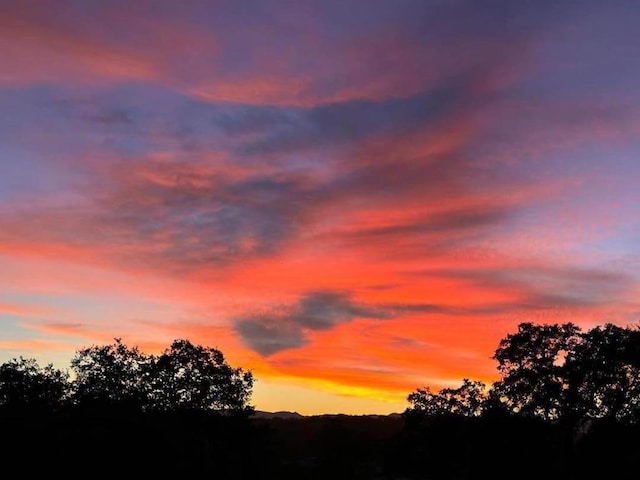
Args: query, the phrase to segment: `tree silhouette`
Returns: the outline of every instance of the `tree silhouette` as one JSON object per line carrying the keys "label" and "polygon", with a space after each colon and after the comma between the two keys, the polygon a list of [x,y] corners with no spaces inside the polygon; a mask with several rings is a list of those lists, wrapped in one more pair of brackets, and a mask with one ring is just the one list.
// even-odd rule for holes
{"label": "tree silhouette", "polygon": [[408,395],[407,399],[412,406],[408,409],[412,412],[415,412],[429,416],[446,415],[457,415],[469,417],[481,415],[485,401],[487,397],[486,386],[483,382],[470,380],[465,377],[461,386],[457,388],[445,388],[436,393],[431,392],[429,387],[419,388],[414,392]]}
{"label": "tree silhouette", "polygon": [[230,366],[225,360],[223,353],[217,349],[193,344],[189,340],[177,339],[158,357],[152,359],[149,376],[150,384],[149,404],[151,409],[165,411],[204,410],[220,410],[249,411],[248,403],[253,385],[253,377],[251,373]]}
{"label": "tree silhouette", "polygon": [[50,363],[42,369],[35,359],[20,357],[0,365],[0,406],[13,409],[20,408],[54,409],[60,406],[67,397],[69,387],[68,374],[57,369]]}
{"label": "tree silhouette", "polygon": [[129,408],[142,408],[146,404],[147,392],[147,371],[151,361],[150,357],[140,352],[137,347],[128,347],[117,337],[112,345],[94,346],[78,350],[71,361],[71,368],[75,374],[75,378],[72,384],[74,402],[81,405],[104,406],[115,406]]}
{"label": "tree silhouette", "polygon": [[576,345],[581,341],[580,330],[575,324],[535,325],[531,323],[521,323],[516,333],[507,335],[500,343],[492,358],[498,361],[498,370],[502,376],[501,380],[493,384],[491,394],[494,403],[502,404],[510,411],[521,415],[539,417],[549,420],[557,419],[564,415],[569,407],[567,403],[566,390],[568,386],[567,371],[565,367],[567,358],[572,355]]}
{"label": "tree silhouette", "polygon": [[637,451],[640,436],[640,329],[607,324],[583,331],[573,323],[536,325],[522,322],[517,331],[504,337],[500,342],[492,358],[498,361],[499,380],[493,383],[486,396],[481,384],[467,380],[458,389],[443,389],[436,393],[427,388],[419,388],[406,398],[412,406],[405,412],[405,427],[394,454],[396,471],[406,478],[472,478],[475,463],[500,450],[503,467],[515,471],[526,463],[528,478],[578,478],[602,469],[622,477]]}
{"label": "tree silhouette", "polygon": [[640,420],[640,330],[607,324],[595,327],[585,332],[572,323],[547,325],[534,325],[530,323],[522,323],[515,334],[509,335],[502,340],[493,358],[499,361],[498,369],[502,376],[501,380],[494,383],[491,392],[492,399],[514,413],[551,420],[563,420],[575,425],[588,419],[603,419],[622,420],[632,423]]}
{"label": "tree silhouette", "polygon": [[595,327],[581,335],[581,339],[567,357],[564,367],[568,381],[567,393],[574,417],[613,420],[634,423],[640,420],[640,333],[637,329],[623,328],[608,323],[603,326]]}

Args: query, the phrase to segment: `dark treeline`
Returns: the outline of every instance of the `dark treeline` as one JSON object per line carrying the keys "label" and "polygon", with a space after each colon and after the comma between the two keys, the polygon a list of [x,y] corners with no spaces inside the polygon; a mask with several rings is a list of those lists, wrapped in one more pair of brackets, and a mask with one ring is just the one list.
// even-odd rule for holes
{"label": "dark treeline", "polygon": [[407,395],[409,406],[402,414],[383,416],[330,415],[309,417],[256,414],[249,404],[254,380],[251,372],[229,365],[219,350],[176,339],[161,355],[147,355],[117,339],[113,344],[79,349],[71,360],[71,374],[21,357],[0,365],[0,420],[2,428],[0,459],[4,472],[18,470],[20,474],[55,473],[69,477],[140,474],[143,478],[196,474],[212,478],[351,479],[462,479],[501,476],[512,478],[590,478],[598,474],[611,478],[637,478],[637,458],[640,445],[640,330],[607,324],[584,331],[573,324],[537,325],[525,322],[500,342],[493,356],[501,378],[490,386],[465,378],[460,387],[434,391],[424,386]]}

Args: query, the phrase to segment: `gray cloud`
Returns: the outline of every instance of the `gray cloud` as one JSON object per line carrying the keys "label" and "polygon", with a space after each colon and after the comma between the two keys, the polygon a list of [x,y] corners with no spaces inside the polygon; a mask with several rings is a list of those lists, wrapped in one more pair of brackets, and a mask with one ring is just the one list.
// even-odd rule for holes
{"label": "gray cloud", "polygon": [[355,318],[366,318],[381,319],[388,318],[388,313],[379,308],[364,305],[355,303],[349,299],[349,297],[343,294],[330,291],[309,293],[302,297],[296,310],[289,320],[303,328],[314,330],[322,330],[329,329],[337,324],[349,321]]}
{"label": "gray cloud", "polygon": [[404,313],[428,312],[439,312],[440,307],[428,304],[364,304],[353,301],[347,293],[334,291],[319,291],[306,293],[294,304],[273,313],[250,315],[236,319],[235,328],[248,346],[262,355],[268,356],[283,350],[300,347],[306,343],[305,331],[321,331],[330,329],[335,326],[359,318],[383,320],[393,318]]}
{"label": "gray cloud", "polygon": [[262,316],[254,318],[250,317],[236,322],[235,327],[236,330],[251,349],[265,356],[268,356],[283,350],[301,347],[306,343],[303,331],[300,327],[292,323],[284,322],[279,318],[275,317]]}
{"label": "gray cloud", "polygon": [[[291,237],[302,222],[303,216],[314,204],[313,192],[308,189],[303,178],[291,176],[272,177],[260,175],[232,179],[224,175],[201,172],[189,165],[166,165],[159,164],[144,167],[142,172],[119,172],[115,183],[116,191],[109,185],[104,193],[96,198],[91,223],[99,225],[103,232],[92,231],[97,235],[109,232],[112,241],[126,247],[127,242],[150,242],[147,253],[158,260],[164,259],[178,268],[189,268],[203,262],[222,265],[238,258],[267,255],[277,249],[280,244]],[[99,242],[101,238],[91,238],[92,230],[84,230],[83,235],[86,242]]]}
{"label": "gray cloud", "polygon": [[312,108],[285,108],[261,107],[255,108],[240,107],[228,110],[228,116],[233,110],[237,110],[232,117],[227,116],[221,125],[226,129],[235,132],[261,133],[257,139],[248,142],[239,148],[238,152],[241,156],[254,155],[260,156],[304,151],[326,145],[337,147],[346,145],[392,131],[406,132],[410,130],[423,129],[449,116],[461,107],[461,102],[465,101],[468,108],[474,96],[469,93],[467,83],[475,78],[475,73],[463,81],[451,84],[404,98],[381,101],[352,101],[319,106]]}

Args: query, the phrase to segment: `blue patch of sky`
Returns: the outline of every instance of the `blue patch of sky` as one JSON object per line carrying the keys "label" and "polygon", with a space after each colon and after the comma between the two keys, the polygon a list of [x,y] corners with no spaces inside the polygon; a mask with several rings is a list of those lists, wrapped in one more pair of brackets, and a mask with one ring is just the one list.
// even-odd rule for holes
{"label": "blue patch of sky", "polygon": [[8,313],[0,313],[0,322],[2,329],[2,341],[11,341],[20,340],[31,336],[33,332],[21,325],[25,322],[25,318],[29,319],[31,317],[19,316]]}
{"label": "blue patch of sky", "polygon": [[629,142],[625,145],[613,146],[595,141],[591,144],[551,152],[542,160],[522,161],[511,168],[518,171],[518,176],[533,184],[548,184],[560,188],[548,198],[542,198],[519,210],[519,214],[510,226],[518,231],[529,231],[533,234],[540,230],[562,232],[574,231],[580,240],[569,247],[573,253],[581,254],[585,261],[592,260],[596,262],[607,261],[627,255],[640,255],[640,218],[637,214],[637,207],[640,203],[640,194],[635,179],[640,178],[640,164],[637,160],[640,150],[640,142]]}
{"label": "blue patch of sky", "polygon": [[8,205],[18,201],[24,206],[32,202],[37,202],[39,197],[43,195],[48,196],[57,192],[67,193],[72,181],[72,176],[69,171],[56,167],[56,165],[45,158],[19,148],[4,145],[0,147],[0,204]]}

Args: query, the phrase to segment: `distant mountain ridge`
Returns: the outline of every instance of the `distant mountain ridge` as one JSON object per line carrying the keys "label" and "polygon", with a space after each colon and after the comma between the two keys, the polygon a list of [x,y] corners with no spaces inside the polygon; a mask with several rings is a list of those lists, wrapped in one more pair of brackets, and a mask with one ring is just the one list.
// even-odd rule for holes
{"label": "distant mountain ridge", "polygon": [[253,418],[270,419],[276,418],[279,419],[301,419],[313,417],[368,417],[373,418],[396,417],[400,417],[401,413],[381,414],[364,414],[360,415],[356,414],[325,414],[303,415],[297,412],[283,411],[270,412],[258,410],[254,412]]}
{"label": "distant mountain ridge", "polygon": [[297,412],[281,411],[272,412],[264,411],[260,411],[256,410],[253,415],[254,418],[262,418],[269,419],[273,418],[288,419],[301,419],[305,417]]}

